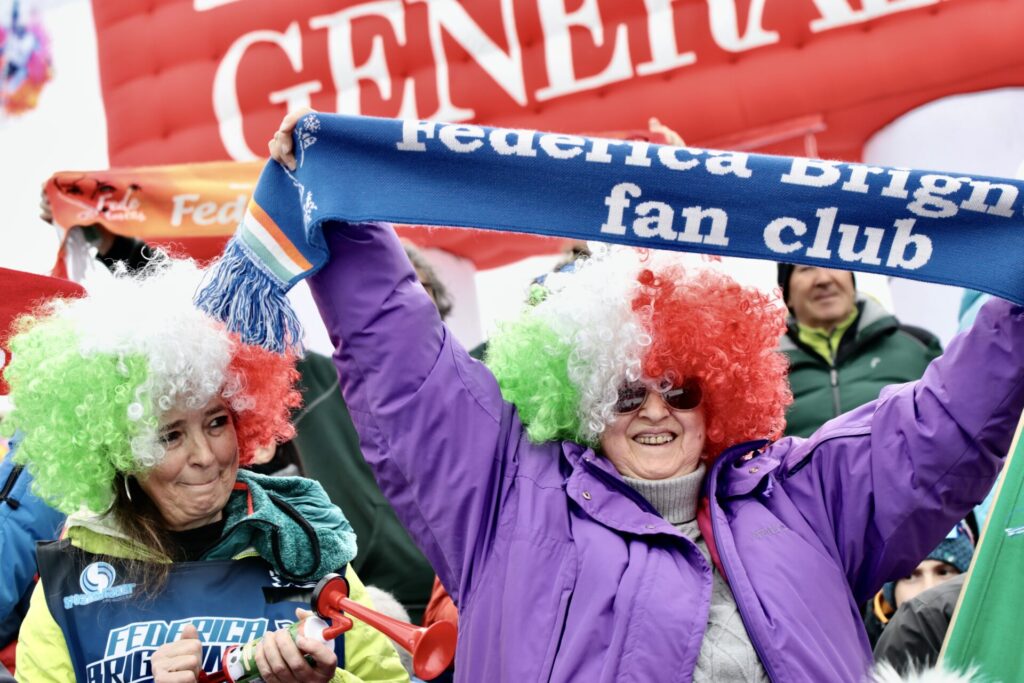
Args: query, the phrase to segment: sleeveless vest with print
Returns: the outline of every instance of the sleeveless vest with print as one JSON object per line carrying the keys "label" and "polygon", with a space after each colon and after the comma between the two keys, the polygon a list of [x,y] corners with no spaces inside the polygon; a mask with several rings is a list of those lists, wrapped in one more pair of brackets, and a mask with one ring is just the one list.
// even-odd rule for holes
{"label": "sleeveless vest with print", "polygon": [[[281,579],[263,559],[257,557],[240,559],[173,563],[166,582],[156,594],[143,592],[132,580],[127,562],[88,553],[64,541],[38,545],[37,556],[49,611],[64,634],[77,680],[89,683],[145,683],[153,680],[149,659],[160,645],[178,639],[186,623],[195,625],[203,645],[203,668],[208,674],[220,670],[222,655],[230,645],[241,645],[295,621],[295,607],[309,608],[308,598],[315,583],[296,585]],[[335,640],[339,668],[344,667],[344,636]]]}

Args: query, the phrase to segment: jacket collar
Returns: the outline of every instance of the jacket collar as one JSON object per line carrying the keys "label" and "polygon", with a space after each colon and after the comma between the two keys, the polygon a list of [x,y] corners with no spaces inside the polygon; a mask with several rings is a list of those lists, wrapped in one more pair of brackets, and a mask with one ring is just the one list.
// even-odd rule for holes
{"label": "jacket collar", "polygon": [[643,497],[622,480],[621,476],[608,459],[597,455],[594,451],[570,442],[564,442],[562,450],[573,469],[566,482],[566,493],[589,517],[606,526],[621,532],[642,536],[661,534],[681,535],[674,527],[661,517]]}
{"label": "jacket collar", "polygon": [[722,453],[715,461],[709,471],[705,485],[706,497],[714,490],[715,498],[721,500],[749,495],[765,482],[765,491],[770,492],[771,482],[768,477],[777,470],[781,462],[779,456],[772,454],[771,450],[766,448],[770,443],[765,440],[757,440],[734,445]]}
{"label": "jacket collar", "polygon": [[[657,534],[681,535],[679,531],[660,516],[649,502],[622,480],[621,476],[608,459],[597,455],[594,451],[570,442],[563,442],[563,454],[571,466],[571,472],[566,482],[566,494],[590,517],[604,525],[622,532],[643,536]],[[780,465],[780,458],[764,453],[768,442],[763,440],[738,444],[724,451],[710,467],[704,483],[703,496],[707,497],[711,485],[715,486],[717,498],[722,499],[748,495],[760,486]],[[765,485],[766,490],[772,485],[769,480]]]}
{"label": "jacket collar", "polygon": [[[856,305],[860,313],[852,325],[855,342],[860,343],[884,331],[899,326],[897,319],[872,298],[857,294]],[[782,335],[776,350],[780,352],[787,352],[794,351],[800,348],[806,348],[798,339],[798,326],[794,317],[790,316],[787,320],[786,334]]]}
{"label": "jacket collar", "polygon": [[332,504],[319,484],[311,480],[295,477],[270,477],[239,469],[235,490],[224,509],[225,527],[222,539],[205,554],[204,559],[228,559],[253,548],[283,576],[293,581],[317,580],[326,574],[346,565],[356,554],[355,533],[340,509]]}
{"label": "jacket collar", "polygon": [[862,305],[861,314],[857,323],[857,335],[858,341],[873,336],[879,332],[898,326],[899,324],[896,318],[873,299],[866,298],[859,301]]}
{"label": "jacket collar", "polygon": [[[239,469],[237,483],[224,509],[225,529],[221,540],[205,555],[203,559],[228,559],[257,554],[273,565],[281,576],[297,580],[316,579],[347,564],[356,553],[355,534],[340,509],[331,504],[321,486],[312,480],[293,477],[268,477]],[[166,562],[171,560],[131,540],[119,527],[112,514],[95,514],[83,508],[67,518],[65,534],[76,546],[91,552],[149,561]],[[301,574],[288,569],[306,570]]]}
{"label": "jacket collar", "polygon": [[169,559],[134,541],[121,531],[111,514],[97,514],[83,508],[67,517],[62,537],[68,538],[74,546],[95,554],[104,554],[122,558],[156,562],[169,562]]}

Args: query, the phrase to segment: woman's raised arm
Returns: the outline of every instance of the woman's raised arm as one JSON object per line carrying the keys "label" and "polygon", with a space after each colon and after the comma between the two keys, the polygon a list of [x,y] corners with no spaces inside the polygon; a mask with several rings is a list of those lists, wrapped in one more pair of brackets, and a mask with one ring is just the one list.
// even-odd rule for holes
{"label": "woman's raised arm", "polygon": [[884,389],[880,398],[826,424],[807,440],[787,439],[777,446],[786,449],[784,486],[817,531],[832,544],[858,600],[866,599],[886,581],[907,573],[991,490],[1011,443],[1024,403],[1024,308],[995,299],[985,306],[972,329],[953,340],[945,354],[932,362],[920,381]]}
{"label": "woman's raised arm", "polygon": [[[391,226],[385,224],[330,222],[320,224],[330,256],[327,264],[308,281],[335,348],[334,359],[345,398],[360,437],[361,448],[382,489],[452,595],[457,601],[466,569],[486,546],[491,525],[510,479],[505,477],[513,466],[520,428],[489,370],[469,356],[442,323],[436,308],[420,282]],[[293,128],[311,109],[289,112],[268,145],[273,159],[289,170],[295,170]],[[380,192],[399,191],[385,186]]]}
{"label": "woman's raised arm", "polygon": [[498,385],[488,370],[468,355],[442,323],[434,305],[420,283],[390,225],[372,224],[332,224],[324,231],[333,258],[310,281],[312,292],[336,349],[334,356],[345,398],[360,437],[362,452],[373,468],[381,488],[456,600],[464,571],[482,551],[514,466],[519,430],[510,405],[503,402]]}

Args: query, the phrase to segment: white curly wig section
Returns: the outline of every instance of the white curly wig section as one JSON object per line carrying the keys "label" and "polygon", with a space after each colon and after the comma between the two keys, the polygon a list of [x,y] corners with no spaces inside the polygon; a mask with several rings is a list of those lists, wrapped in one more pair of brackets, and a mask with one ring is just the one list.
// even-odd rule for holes
{"label": "white curly wig section", "polygon": [[[115,273],[115,277],[91,284],[88,297],[65,303],[62,316],[74,324],[80,335],[80,351],[84,357],[95,354],[111,355],[121,359],[140,355],[148,361],[148,379],[135,390],[135,399],[128,407],[128,418],[140,427],[130,444],[140,469],[151,468],[159,463],[166,452],[160,442],[156,425],[162,415],[172,409],[198,409],[219,394],[229,401],[241,389],[239,377],[228,376],[228,366],[234,352],[232,341],[223,326],[193,306],[192,298],[202,278],[202,271],[191,261],[159,257],[138,274]],[[245,409],[244,405],[232,406],[234,410]]]}
{"label": "white curly wig section", "polygon": [[544,281],[551,294],[536,307],[534,314],[548,326],[573,350],[568,361],[568,377],[580,394],[578,413],[583,439],[596,441],[615,416],[614,408],[622,382],[640,380],[642,355],[652,342],[642,321],[630,307],[638,289],[637,278],[645,253],[634,249],[617,247],[599,250],[590,258],[578,262],[573,273],[553,273]]}

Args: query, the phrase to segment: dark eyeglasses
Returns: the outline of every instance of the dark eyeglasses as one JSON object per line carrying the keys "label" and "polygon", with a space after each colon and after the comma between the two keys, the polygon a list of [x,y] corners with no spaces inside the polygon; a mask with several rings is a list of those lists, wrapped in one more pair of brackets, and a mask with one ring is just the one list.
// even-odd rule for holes
{"label": "dark eyeglasses", "polygon": [[[692,410],[699,406],[702,400],[702,390],[698,381],[694,379],[687,379],[682,385],[670,388],[659,393],[666,404],[673,410]],[[645,384],[637,382],[625,385],[619,390],[618,399],[614,407],[616,414],[627,414],[637,411],[644,405],[651,390]]]}

